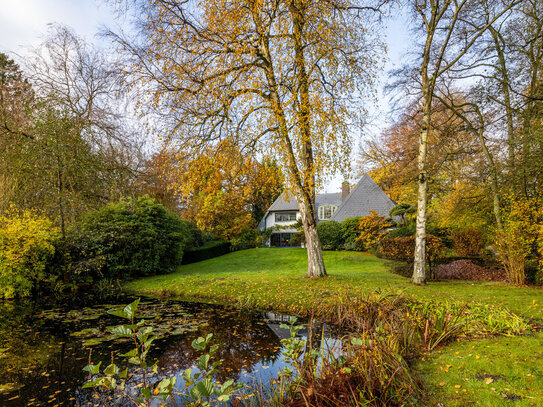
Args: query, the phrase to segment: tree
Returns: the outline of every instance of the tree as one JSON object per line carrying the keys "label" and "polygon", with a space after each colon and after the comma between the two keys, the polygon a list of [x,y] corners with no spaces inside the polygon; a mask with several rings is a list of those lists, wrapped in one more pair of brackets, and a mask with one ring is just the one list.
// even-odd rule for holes
{"label": "tree", "polygon": [[22,209],[40,209],[58,224],[64,237],[68,225],[84,212],[131,193],[131,185],[139,156],[130,129],[126,123],[127,112],[118,109],[125,97],[119,78],[119,73],[110,60],[91,48],[67,28],[54,26],[41,46],[25,60],[24,72],[2,55],[0,62],[2,66],[0,110],[0,128],[3,157],[0,167],[2,194],[2,207],[6,208],[12,203]]}
{"label": "tree", "polygon": [[283,176],[275,162],[266,157],[260,162],[240,150],[232,141],[226,140],[215,146],[210,146],[195,156],[183,151],[172,151],[164,150],[157,156],[156,161],[159,166],[161,185],[171,192],[182,217],[196,224],[201,230],[229,240],[237,236],[244,231],[255,227],[262,217],[265,211],[280,194],[283,186]]}
{"label": "tree", "polygon": [[428,143],[428,133],[432,123],[432,105],[435,90],[439,80],[452,70],[487,29],[491,26],[509,9],[520,2],[509,2],[504,6],[491,4],[485,1],[478,2],[465,0],[459,1],[446,0],[442,2],[437,0],[423,1],[415,0],[411,2],[416,20],[420,25],[425,37],[420,60],[420,81],[422,101],[422,108],[421,127],[418,144],[417,175],[418,188],[417,201],[416,240],[414,258],[414,267],[412,280],[414,284],[425,284],[426,276],[426,266],[425,249],[427,214],[428,182],[427,165]]}
{"label": "tree", "polygon": [[288,0],[227,2],[216,0],[202,2],[157,0],[150,3],[137,1],[141,43],[136,44],[130,39],[117,35],[113,36],[134,58],[134,63],[126,71],[150,91],[149,99],[163,125],[163,133],[187,149],[197,149],[232,136],[241,149],[273,151],[285,172],[287,185],[296,198],[302,219],[307,249],[309,277],[325,276],[326,272],[316,226],[315,191],[325,175],[348,165],[350,145],[349,128],[360,125],[361,100],[368,92],[380,48],[376,24],[371,17],[376,9],[350,0]]}

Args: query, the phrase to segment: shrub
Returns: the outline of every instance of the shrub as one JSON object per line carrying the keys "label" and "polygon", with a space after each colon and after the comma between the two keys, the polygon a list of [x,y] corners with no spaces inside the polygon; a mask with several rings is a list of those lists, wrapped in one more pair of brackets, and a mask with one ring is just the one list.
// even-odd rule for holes
{"label": "shrub", "polygon": [[483,246],[483,240],[482,235],[480,231],[475,229],[464,229],[464,230],[453,232],[452,237],[454,250],[457,256],[475,256],[481,253]]}
{"label": "shrub", "polygon": [[530,244],[526,237],[521,222],[507,222],[504,230],[496,232],[496,248],[498,252],[498,256],[506,271],[508,281],[513,284],[524,284],[526,279],[525,270],[525,263],[530,252]]}
{"label": "shrub", "polygon": [[[181,261],[184,247],[190,233],[187,226],[178,217],[167,212],[165,207],[147,195],[136,199],[131,198],[125,199],[88,214],[71,234],[73,241],[70,245],[76,247],[69,262],[72,274],[81,274],[81,271],[97,274],[90,275],[95,278],[124,278],[132,276],[140,276],[171,272]],[[93,265],[88,269],[73,269],[76,264]]]}
{"label": "shrub", "polygon": [[303,232],[298,232],[293,234],[291,239],[290,242],[290,246],[293,247],[299,247],[303,245],[301,244],[305,244],[305,236]]}
{"label": "shrub", "polygon": [[208,237],[204,235],[204,234],[196,225],[191,222],[183,220],[183,222],[188,232],[186,236],[185,248],[186,250],[192,248],[200,247],[204,245],[208,241]]}
{"label": "shrub", "polygon": [[399,218],[401,219],[399,223],[404,225],[412,223],[414,215],[417,209],[416,206],[406,203],[399,203],[389,211],[389,216],[396,219]]}
{"label": "shrub", "polygon": [[381,216],[372,210],[369,215],[360,218],[360,221],[358,226],[360,233],[356,240],[360,244],[366,249],[375,249],[384,235],[384,230],[392,225],[387,221],[385,216]]}
{"label": "shrub", "polygon": [[14,208],[12,208],[0,217],[0,297],[8,298],[28,296],[39,283],[48,279],[49,266],[55,252],[55,243],[59,237],[59,231],[47,217],[41,216],[34,212],[28,211],[19,212]]}
{"label": "shrub", "polygon": [[215,241],[213,242],[209,242],[200,247],[188,250],[184,253],[182,264],[189,264],[209,259],[223,255],[229,253],[232,245],[228,242],[220,241]]}
{"label": "shrub", "polygon": [[359,226],[361,217],[352,217],[344,220],[341,224],[342,237],[344,242],[344,246],[346,250],[363,251],[363,245],[356,241],[360,234]]}
{"label": "shrub", "polygon": [[344,242],[340,223],[331,220],[319,223],[317,227],[320,241],[324,250],[337,250],[342,247]]}
{"label": "shrub", "polygon": [[248,249],[262,246],[262,234],[259,230],[253,229],[248,229],[236,237],[231,240],[231,247],[232,251]]}
{"label": "shrub", "polygon": [[[404,237],[385,238],[380,241],[379,249],[382,256],[388,259],[408,262],[412,262],[414,256],[415,242],[415,236]],[[426,255],[430,265],[435,264],[438,259],[442,256],[444,247],[440,238],[427,233],[426,238]]]}
{"label": "shrub", "polygon": [[386,238],[405,237],[413,236],[415,233],[415,229],[414,225],[409,225],[407,226],[402,226],[402,227],[391,230],[386,236]]}

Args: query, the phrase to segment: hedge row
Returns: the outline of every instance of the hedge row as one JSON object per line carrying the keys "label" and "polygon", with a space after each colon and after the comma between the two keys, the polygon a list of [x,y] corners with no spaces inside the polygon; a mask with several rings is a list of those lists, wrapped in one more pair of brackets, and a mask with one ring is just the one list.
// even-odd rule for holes
{"label": "hedge row", "polygon": [[185,251],[182,261],[182,264],[189,264],[220,256],[229,253],[231,250],[231,243],[222,241],[213,241],[215,242],[210,242],[200,247],[195,248]]}

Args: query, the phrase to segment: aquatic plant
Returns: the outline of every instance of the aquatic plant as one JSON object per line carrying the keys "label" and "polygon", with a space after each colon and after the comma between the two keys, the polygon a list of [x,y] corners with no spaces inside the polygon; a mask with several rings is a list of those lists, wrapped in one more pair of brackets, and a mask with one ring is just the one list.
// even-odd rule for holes
{"label": "aquatic plant", "polygon": [[176,397],[183,399],[186,406],[197,406],[206,407],[225,402],[245,385],[228,380],[221,384],[215,382],[212,377],[223,360],[210,361],[218,350],[219,345],[210,345],[213,334],[193,340],[192,347],[202,353],[197,364],[198,370],[193,374],[191,367],[185,370],[182,375],[184,382],[184,390],[174,392],[177,376],[164,378],[159,381],[152,382],[151,377],[158,372],[157,363],[149,364],[147,358],[153,342],[157,337],[155,330],[152,326],[146,326],[145,320],[136,321],[138,317],[137,310],[140,300],[138,299],[121,309],[108,310],[109,314],[129,320],[130,324],[123,324],[110,328],[111,334],[118,338],[132,340],[135,346],[132,350],[119,356],[126,359],[129,364],[135,365],[141,378],[141,383],[130,386],[127,382],[129,371],[128,367],[123,370],[113,361],[105,368],[101,370],[101,362],[93,365],[89,354],[89,363],[83,370],[89,373],[89,379],[82,388],[100,388],[122,396],[129,400],[136,406],[166,405],[170,403],[177,406]]}

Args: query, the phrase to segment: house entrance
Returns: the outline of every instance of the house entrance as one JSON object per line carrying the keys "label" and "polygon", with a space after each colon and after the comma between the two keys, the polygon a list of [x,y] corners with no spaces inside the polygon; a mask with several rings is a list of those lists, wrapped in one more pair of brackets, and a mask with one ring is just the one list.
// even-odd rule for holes
{"label": "house entrance", "polygon": [[276,247],[290,247],[291,245],[291,241],[293,234],[294,233],[275,233],[271,235],[271,246]]}

